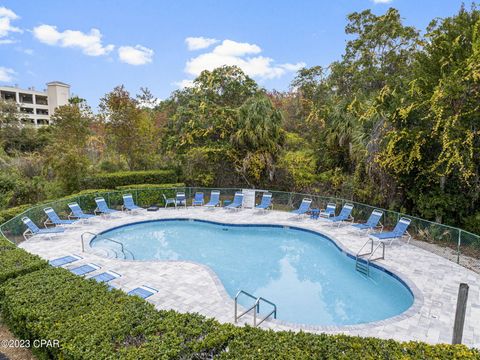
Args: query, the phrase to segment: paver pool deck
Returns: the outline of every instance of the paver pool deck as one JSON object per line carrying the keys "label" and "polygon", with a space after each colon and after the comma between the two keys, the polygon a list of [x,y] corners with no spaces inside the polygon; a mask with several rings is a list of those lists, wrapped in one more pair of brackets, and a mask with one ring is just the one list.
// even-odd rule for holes
{"label": "paver pool deck", "polygon": [[[147,299],[159,309],[171,309],[181,312],[197,312],[208,317],[213,317],[220,321],[233,323],[234,301],[227,293],[215,273],[205,265],[184,261],[151,261],[125,260],[109,258],[99,250],[90,248],[87,237],[85,244],[85,252],[82,252],[81,234],[87,231],[98,233],[114,227],[141,221],[173,218],[198,219],[230,224],[274,224],[299,227],[319,232],[334,240],[343,251],[356,254],[367,239],[365,234],[360,234],[347,225],[338,228],[317,220],[293,216],[289,213],[280,211],[260,212],[248,209],[234,212],[219,208],[215,209],[195,208],[180,209],[168,208],[153,212],[141,211],[133,214],[121,213],[109,218],[97,217],[90,222],[67,227],[66,232],[51,239],[41,236],[36,236],[18,245],[26,250],[49,260],[72,254],[80,255],[82,259],[65,267],[69,268],[88,263],[95,263],[102,268],[88,275],[95,275],[104,271],[111,270],[123,275],[109,283],[120,289],[128,291],[141,285],[147,285],[160,291]],[[373,323],[345,326],[312,326],[288,323],[277,320],[267,320],[260,327],[278,330],[300,330],[317,333],[337,333],[393,339],[401,341],[417,340],[432,343],[451,343],[452,333],[459,283],[465,282],[470,286],[463,338],[463,343],[469,346],[480,348],[480,275],[432,253],[409,244],[397,242],[387,247],[385,259],[375,262],[397,275],[408,284],[415,297],[413,305],[405,312],[395,317]],[[252,323],[252,316],[245,316],[240,324]]]}

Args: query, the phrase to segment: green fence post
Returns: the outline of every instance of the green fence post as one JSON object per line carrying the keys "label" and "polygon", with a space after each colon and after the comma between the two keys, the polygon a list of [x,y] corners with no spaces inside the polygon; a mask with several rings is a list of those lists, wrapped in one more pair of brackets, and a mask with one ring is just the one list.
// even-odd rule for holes
{"label": "green fence post", "polygon": [[461,239],[461,235],[462,231],[460,228],[458,232],[459,233],[458,237],[457,254],[457,264],[459,264],[460,254]]}

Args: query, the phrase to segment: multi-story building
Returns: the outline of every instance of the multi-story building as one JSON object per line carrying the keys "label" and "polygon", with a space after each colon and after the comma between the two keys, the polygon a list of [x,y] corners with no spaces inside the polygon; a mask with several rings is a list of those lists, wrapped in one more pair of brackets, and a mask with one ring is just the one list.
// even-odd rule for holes
{"label": "multi-story building", "polygon": [[68,104],[68,101],[70,97],[70,85],[58,81],[48,82],[46,91],[37,91],[33,88],[25,89],[21,89],[17,87],[5,86],[0,86],[0,95],[2,99],[16,102],[22,116],[22,120],[26,123],[30,123],[37,126],[50,124],[50,117],[54,112],[57,107]]}

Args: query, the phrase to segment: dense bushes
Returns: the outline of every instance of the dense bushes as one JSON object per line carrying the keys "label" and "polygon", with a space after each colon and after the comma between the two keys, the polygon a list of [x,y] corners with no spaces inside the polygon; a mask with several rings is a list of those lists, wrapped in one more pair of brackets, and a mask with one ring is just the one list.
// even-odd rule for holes
{"label": "dense bushes", "polygon": [[215,321],[193,314],[186,315],[168,311],[156,311],[153,306],[139,298],[129,296],[118,290],[109,291],[106,285],[91,280],[87,281],[62,269],[50,268],[34,272],[7,283],[0,288],[1,307],[4,321],[17,336],[23,339],[58,339],[60,347],[54,347],[33,349],[39,358],[90,359],[122,358],[139,359],[205,358],[224,349],[229,336],[231,327],[221,325]]}
{"label": "dense bushes", "polygon": [[341,335],[317,335],[302,333],[265,331],[248,327],[239,328],[194,314],[180,314],[173,311],[158,311],[150,304],[138,298],[129,296],[118,290],[108,290],[106,285],[78,277],[62,269],[48,267],[8,281],[0,286],[0,304],[4,321],[20,339],[59,339],[59,347],[45,347],[32,349],[40,359],[105,359],[109,358],[136,359],[204,359],[212,358],[229,359],[428,359],[479,359],[480,352],[458,345],[430,345],[415,342],[403,343],[373,338],[364,338]]}
{"label": "dense bushes", "polygon": [[46,266],[47,263],[36,256],[32,255],[21,249],[17,248],[12,244],[0,236],[0,283],[1,283],[8,279],[37,270]]}
{"label": "dense bushes", "polygon": [[479,351],[469,349],[464,346],[454,346],[445,344],[437,345],[432,345],[416,342],[401,343],[393,340],[386,340],[375,338],[366,338],[343,335],[330,335],[324,334],[316,335],[308,333],[278,332],[247,327],[238,331],[228,345],[228,352],[220,354],[219,359],[253,359],[257,360],[282,359],[287,360],[296,359],[300,360],[315,359],[408,359],[478,359],[480,355]]}
{"label": "dense bushes", "polygon": [[104,188],[113,189],[119,186],[134,184],[152,184],[177,183],[177,175],[175,171],[171,170],[154,170],[150,171],[126,171],[111,173],[106,173],[100,174],[83,179],[81,183],[81,189],[89,189]]}
{"label": "dense bushes", "polygon": [[30,203],[2,210],[0,210],[0,225],[7,221],[8,220],[21,213],[31,207]]}

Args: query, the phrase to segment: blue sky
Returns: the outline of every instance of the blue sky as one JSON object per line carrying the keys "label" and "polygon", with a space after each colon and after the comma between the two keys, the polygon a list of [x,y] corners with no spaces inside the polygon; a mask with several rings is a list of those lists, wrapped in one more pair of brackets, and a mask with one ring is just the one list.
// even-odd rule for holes
{"label": "blue sky", "polygon": [[263,0],[173,0],[169,1],[141,0],[84,0],[0,1],[0,84],[43,89],[46,82],[57,80],[69,83],[73,93],[87,99],[90,105],[96,107],[100,97],[117,85],[122,84],[135,95],[141,86],[147,86],[158,98],[166,98],[173,90],[186,85],[203,69],[226,63],[239,65],[263,86],[269,89],[286,90],[297,69],[303,66],[326,65],[341,57],[347,38],[344,32],[347,14],[369,8],[379,15],[391,7],[398,8],[406,23],[423,30],[432,18],[449,16],[458,11],[463,0]]}

